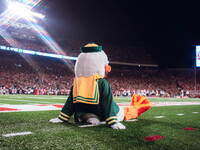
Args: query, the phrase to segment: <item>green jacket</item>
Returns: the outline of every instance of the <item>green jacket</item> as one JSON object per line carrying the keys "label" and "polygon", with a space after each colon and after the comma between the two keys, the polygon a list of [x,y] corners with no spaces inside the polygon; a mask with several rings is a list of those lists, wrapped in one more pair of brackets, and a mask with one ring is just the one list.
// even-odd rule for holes
{"label": "green jacket", "polygon": [[119,111],[119,107],[116,103],[113,98],[113,94],[112,93],[111,88],[108,83],[105,79],[98,79],[98,84],[100,97],[99,104],[91,104],[77,103],[73,103],[73,86],[72,86],[70,94],[60,113],[59,118],[60,119],[66,122],[70,119],[70,118],[74,113],[75,122],[78,123],[79,121],[78,117],[79,119],[83,114],[87,113],[91,113],[97,115],[101,121],[107,121],[105,122],[109,125],[111,125],[117,122],[117,114]]}

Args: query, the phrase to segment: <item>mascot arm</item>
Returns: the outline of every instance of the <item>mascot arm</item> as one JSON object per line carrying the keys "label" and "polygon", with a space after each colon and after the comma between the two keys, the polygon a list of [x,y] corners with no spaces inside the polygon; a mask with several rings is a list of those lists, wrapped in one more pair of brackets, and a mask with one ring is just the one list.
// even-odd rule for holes
{"label": "mascot arm", "polygon": [[62,121],[67,122],[71,117],[74,113],[75,110],[73,102],[73,94],[72,96],[73,92],[73,86],[72,86],[69,97],[68,98],[61,111],[59,117],[59,119],[64,120]]}
{"label": "mascot arm", "polygon": [[104,116],[106,123],[111,126],[112,125],[116,123],[117,123],[117,114],[119,111],[119,107],[115,102],[113,99],[113,96],[111,88],[108,83],[105,79],[99,79],[99,86],[100,94],[102,113]]}

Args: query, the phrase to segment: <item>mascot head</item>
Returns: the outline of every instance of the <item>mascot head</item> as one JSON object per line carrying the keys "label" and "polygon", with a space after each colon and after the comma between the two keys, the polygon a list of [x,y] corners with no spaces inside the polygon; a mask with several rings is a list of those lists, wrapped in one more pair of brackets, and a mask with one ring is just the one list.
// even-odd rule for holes
{"label": "mascot head", "polygon": [[108,64],[108,60],[107,56],[102,49],[102,46],[97,46],[99,45],[92,43],[90,43],[81,48],[81,54],[79,55],[75,65],[75,76],[78,77],[82,77],[80,76],[87,77],[91,76],[95,74],[99,74],[103,76],[103,77],[107,75],[107,73],[111,71],[111,67]]}

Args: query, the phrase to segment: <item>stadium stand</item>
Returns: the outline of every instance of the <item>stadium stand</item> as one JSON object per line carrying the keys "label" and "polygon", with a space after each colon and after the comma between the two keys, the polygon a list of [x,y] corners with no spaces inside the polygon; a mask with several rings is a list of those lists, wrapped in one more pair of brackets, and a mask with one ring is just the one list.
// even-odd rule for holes
{"label": "stadium stand", "polygon": [[[115,96],[129,96],[134,94],[138,94],[146,96],[167,96],[171,97],[176,96],[188,96],[193,97],[199,95],[200,85],[199,73],[198,68],[194,76],[195,69],[159,69],[154,61],[144,48],[140,47],[131,47],[100,43],[103,45],[103,49],[108,56],[112,69],[112,70],[107,79],[110,84]],[[69,67],[73,68],[74,61],[68,61],[68,65],[61,60],[54,58],[49,58],[41,56],[34,56],[8,51],[0,50],[0,94],[45,94],[64,95],[69,94],[69,90],[72,84],[74,75],[73,70]],[[31,50],[50,53],[56,53],[43,43],[31,33],[29,28],[20,23],[8,29],[14,39],[20,43],[18,48]],[[58,53],[59,54],[71,56],[78,56],[80,52],[80,47],[81,47],[89,42],[65,38],[57,38],[56,40],[61,47],[63,51]],[[0,39],[0,45],[8,46],[11,47],[1,36]],[[146,67],[141,67],[139,64],[146,64]],[[123,65],[125,63],[129,64],[129,66]],[[20,32],[17,31],[20,27]],[[149,65],[154,67],[147,67]]]}
{"label": "stadium stand", "polygon": [[23,54],[23,56],[17,53],[0,51],[0,57],[1,55],[0,61],[1,59],[0,64],[1,68],[0,75],[0,93],[3,94],[7,93],[14,94],[56,94],[54,95],[61,94],[66,94],[70,88],[72,84],[73,74],[63,62],[58,59],[40,57],[36,56],[31,56]]}

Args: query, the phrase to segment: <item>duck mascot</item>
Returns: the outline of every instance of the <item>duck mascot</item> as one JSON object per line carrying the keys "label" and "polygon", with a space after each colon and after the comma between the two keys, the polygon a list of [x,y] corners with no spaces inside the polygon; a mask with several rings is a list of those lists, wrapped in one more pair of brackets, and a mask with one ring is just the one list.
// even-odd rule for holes
{"label": "duck mascot", "polygon": [[105,78],[112,68],[108,64],[108,60],[107,56],[103,50],[102,51],[102,46],[98,46],[98,44],[90,43],[81,48],[81,54],[79,55],[75,65],[75,76],[73,84],[70,94],[60,113],[58,118],[51,119],[50,122],[53,123],[57,123],[68,122],[68,121],[74,113],[74,119],[76,123],[83,122],[93,125],[100,125],[102,121],[105,121],[107,125],[113,129],[125,129],[126,127],[120,122],[124,120],[128,120],[136,118],[149,109],[152,105],[150,101],[146,98],[142,96],[137,95],[133,95],[131,105],[127,107],[119,107],[115,101],[111,88]]}

